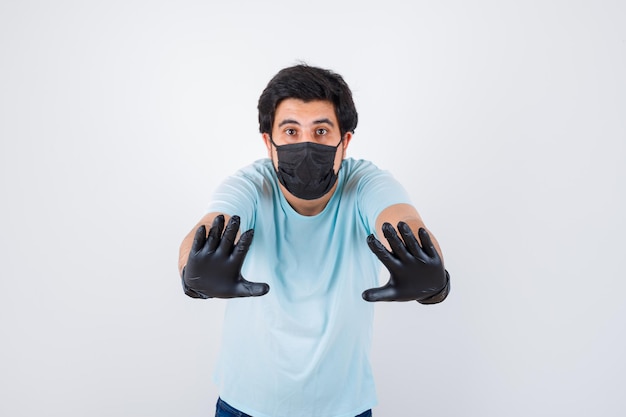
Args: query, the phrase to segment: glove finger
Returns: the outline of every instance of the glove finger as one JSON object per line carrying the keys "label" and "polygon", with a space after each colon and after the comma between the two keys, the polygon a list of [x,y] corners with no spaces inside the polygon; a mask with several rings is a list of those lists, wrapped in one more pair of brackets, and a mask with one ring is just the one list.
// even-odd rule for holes
{"label": "glove finger", "polygon": [[235,297],[253,297],[260,296],[264,295],[268,293],[270,288],[268,284],[264,283],[250,282],[241,277],[235,288]]}
{"label": "glove finger", "polygon": [[409,252],[414,257],[418,259],[422,260],[426,259],[426,255],[420,246],[416,238],[411,229],[407,224],[403,222],[398,222],[398,228]]}
{"label": "glove finger", "polygon": [[381,287],[368,289],[363,292],[362,296],[364,300],[369,302],[388,301],[394,301],[396,297],[396,289],[388,285],[386,285]]}
{"label": "glove finger", "polygon": [[241,235],[238,241],[233,250],[232,258],[233,256],[233,261],[241,265],[242,264],[251,244],[252,240],[254,236],[254,229],[249,229]]}
{"label": "glove finger", "polygon": [[367,237],[367,242],[370,249],[378,258],[383,264],[386,268],[390,270],[394,268],[396,264],[396,260],[393,256],[375,236],[372,234]]}
{"label": "glove finger", "polygon": [[411,256],[404,244],[398,235],[394,227],[389,223],[384,223],[382,227],[383,234],[389,243],[389,244],[394,255],[396,255],[400,260],[405,262],[409,260]]}
{"label": "glove finger", "polygon": [[439,256],[433,244],[429,234],[424,228],[420,228],[418,232],[419,237],[421,242],[421,246],[424,252],[431,258],[439,259]]}
{"label": "glove finger", "polygon": [[225,253],[230,254],[233,248],[235,239],[240,227],[240,220],[239,216],[233,215],[230,219],[226,227],[219,246],[219,250]]}
{"label": "glove finger", "polygon": [[224,226],[224,216],[220,214],[214,218],[212,225],[209,231],[208,242],[207,246],[209,252],[214,252],[217,248],[221,240],[221,237]]}
{"label": "glove finger", "polygon": [[194,236],[194,240],[192,244],[191,251],[191,253],[196,253],[202,250],[206,242],[206,226],[202,225],[198,227]]}

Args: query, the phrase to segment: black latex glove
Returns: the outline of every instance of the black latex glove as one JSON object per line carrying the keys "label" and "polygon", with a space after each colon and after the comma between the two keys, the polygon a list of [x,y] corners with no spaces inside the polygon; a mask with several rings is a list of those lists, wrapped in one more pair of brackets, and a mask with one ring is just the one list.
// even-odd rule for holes
{"label": "black latex glove", "polygon": [[183,284],[186,294],[194,298],[228,298],[258,296],[266,294],[269,290],[269,285],[264,283],[256,283],[245,280],[241,274],[241,268],[253,237],[253,230],[251,229],[241,234],[238,243],[234,244],[235,239],[240,226],[240,218],[232,215],[224,231],[225,220],[223,215],[219,215],[214,219],[207,238],[205,225],[201,226],[197,229],[186,266],[183,270]]}
{"label": "black latex glove", "polygon": [[[367,243],[372,251],[390,272],[390,280],[382,287],[369,289],[363,292],[362,296],[367,301],[410,301],[415,300],[425,303],[440,302],[447,295],[448,283],[448,275],[427,231],[423,227],[419,229],[418,234],[422,245],[419,244],[409,226],[403,222],[398,222],[398,228],[402,241],[390,223],[384,223],[382,227],[384,236],[388,241],[392,251],[388,251],[384,246],[373,234],[368,236]],[[436,296],[445,291],[442,299]],[[437,301],[431,301],[430,298],[437,298]]]}

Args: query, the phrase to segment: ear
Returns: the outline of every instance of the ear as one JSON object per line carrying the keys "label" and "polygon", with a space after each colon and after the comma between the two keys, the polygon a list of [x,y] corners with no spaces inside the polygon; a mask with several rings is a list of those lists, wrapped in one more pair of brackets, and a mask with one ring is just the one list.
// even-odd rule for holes
{"label": "ear", "polygon": [[270,135],[267,133],[263,133],[262,136],[262,138],[264,142],[268,152],[268,156],[271,160],[272,156],[272,144],[270,139]]}
{"label": "ear", "polygon": [[353,136],[353,133],[351,132],[346,132],[346,134],[344,136],[343,143],[342,141],[344,153],[344,159],[346,155],[346,151]]}

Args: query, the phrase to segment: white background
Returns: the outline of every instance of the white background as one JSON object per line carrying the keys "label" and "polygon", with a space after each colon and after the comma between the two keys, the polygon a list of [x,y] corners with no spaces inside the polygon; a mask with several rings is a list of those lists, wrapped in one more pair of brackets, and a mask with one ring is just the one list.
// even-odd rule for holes
{"label": "white background", "polygon": [[392,172],[407,187],[421,215],[441,243],[454,288],[447,302],[433,307],[404,302],[377,305],[373,359],[380,399],[375,416],[623,416],[626,412],[625,258],[626,66],[626,5],[621,1],[387,1],[383,2],[203,1],[0,1],[0,330],[0,416],[211,416],[217,393],[210,377],[219,345],[224,302],[192,300],[183,295],[176,268],[179,242],[203,214],[208,198],[218,182],[241,166],[266,155],[257,127],[256,100],[270,78],[280,69],[301,61],[339,71],[352,88],[361,119],[348,156],[367,159]]}

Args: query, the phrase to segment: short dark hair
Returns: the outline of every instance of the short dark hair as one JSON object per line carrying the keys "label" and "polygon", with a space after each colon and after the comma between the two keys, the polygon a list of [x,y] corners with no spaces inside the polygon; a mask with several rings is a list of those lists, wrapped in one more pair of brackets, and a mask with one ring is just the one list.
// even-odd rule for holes
{"label": "short dark hair", "polygon": [[300,99],[306,102],[316,100],[325,100],[333,103],[342,138],[348,132],[354,132],[358,121],[358,115],[353,100],[351,91],[347,84],[341,76],[330,70],[315,67],[304,64],[294,66],[282,69],[272,78],[261,95],[258,104],[259,127],[260,133],[267,133],[271,134],[274,121],[276,108],[282,100],[290,98]]}

